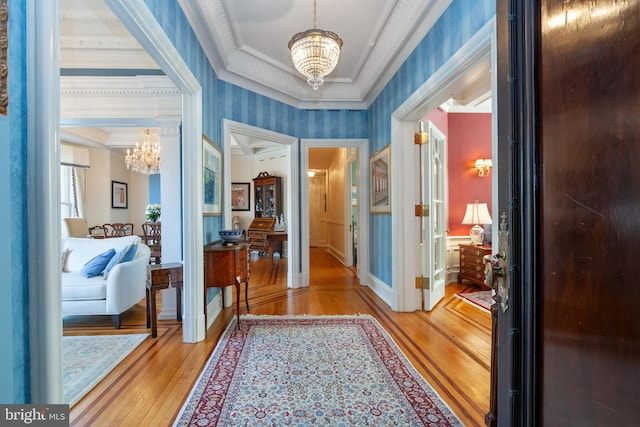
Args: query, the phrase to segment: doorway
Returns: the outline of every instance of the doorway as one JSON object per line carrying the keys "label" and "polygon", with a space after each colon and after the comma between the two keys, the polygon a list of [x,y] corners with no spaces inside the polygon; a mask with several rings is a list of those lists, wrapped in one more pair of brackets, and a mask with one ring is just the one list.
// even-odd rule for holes
{"label": "doorway", "polygon": [[[299,263],[298,227],[297,212],[294,208],[298,205],[297,201],[298,187],[298,172],[297,163],[291,160],[298,158],[297,138],[227,119],[223,119],[223,124],[224,164],[231,165],[232,138],[239,135],[263,141],[268,141],[285,146],[287,158],[287,170],[286,189],[282,190],[286,193],[284,210],[286,223],[288,248],[287,253],[287,288],[293,288],[298,287],[298,283],[295,266]],[[224,212],[224,226],[228,229],[232,228],[233,213],[231,209],[231,185],[223,188],[223,206],[227,206]],[[223,169],[223,182],[232,182],[230,166]]]}
{"label": "doorway", "polygon": [[[368,139],[302,139],[301,144],[301,171],[305,172],[300,175],[301,181],[301,198],[300,202],[301,214],[301,263],[300,286],[309,286],[310,268],[310,256],[309,251],[310,241],[310,176],[306,171],[318,169],[323,171],[324,167],[314,168],[310,166],[310,150],[315,149],[341,149],[348,153],[344,158],[341,170],[341,192],[336,197],[335,202],[341,205],[341,217],[336,221],[335,229],[344,245],[343,250],[339,255],[350,267],[353,258],[352,234],[350,228],[352,211],[351,190],[353,183],[348,165],[353,162],[357,163],[356,189],[367,188],[368,176]],[[368,224],[368,210],[358,208],[358,206],[368,206],[368,191],[359,191],[357,209],[358,242],[367,242]],[[368,265],[368,251],[365,244],[359,244],[358,261],[356,268],[356,273],[361,284],[365,285],[369,282]],[[324,194],[320,205],[324,210]],[[330,182],[326,187],[329,192]],[[329,194],[327,203],[331,202]],[[331,231],[327,230],[327,237]],[[314,235],[314,242],[318,240]]]}

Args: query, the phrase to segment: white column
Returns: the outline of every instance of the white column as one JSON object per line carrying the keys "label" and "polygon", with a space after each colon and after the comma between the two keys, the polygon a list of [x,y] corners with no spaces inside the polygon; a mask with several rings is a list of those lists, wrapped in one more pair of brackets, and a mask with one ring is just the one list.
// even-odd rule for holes
{"label": "white column", "polygon": [[[160,117],[157,121],[160,126],[161,168],[160,182],[161,186],[161,212],[162,234],[162,263],[182,262],[183,258],[182,250],[181,197],[181,167],[180,128],[181,118],[164,118]],[[157,319],[176,319],[176,289],[167,289],[162,291],[162,307]]]}

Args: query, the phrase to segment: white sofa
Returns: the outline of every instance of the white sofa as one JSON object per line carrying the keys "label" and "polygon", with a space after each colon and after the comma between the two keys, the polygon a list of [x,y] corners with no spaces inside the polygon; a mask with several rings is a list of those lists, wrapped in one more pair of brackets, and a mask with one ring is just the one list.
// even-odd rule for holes
{"label": "white sofa", "polygon": [[[120,315],[145,297],[146,291],[147,268],[149,263],[150,249],[142,243],[138,236],[125,236],[125,237],[102,239],[78,238],[64,238],[63,249],[62,284],[62,315],[111,315],[115,328],[119,329],[121,324]],[[137,250],[134,258],[130,261],[118,264],[113,267],[106,278],[101,274],[97,276],[88,278],[83,276],[81,272],[86,263],[97,255],[113,248],[116,252],[134,242],[138,244]]]}

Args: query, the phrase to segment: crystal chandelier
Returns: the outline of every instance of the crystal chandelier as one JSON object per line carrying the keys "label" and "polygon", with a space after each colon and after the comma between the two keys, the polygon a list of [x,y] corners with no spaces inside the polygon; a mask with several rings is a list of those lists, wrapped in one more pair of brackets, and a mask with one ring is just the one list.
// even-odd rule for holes
{"label": "crystal chandelier", "polygon": [[343,42],[336,33],[319,29],[316,28],[316,0],[314,0],[314,15],[313,28],[296,34],[292,38],[288,44],[291,54],[292,61],[295,67],[299,72],[307,77],[307,81],[316,91],[324,81],[324,77],[333,71],[338,61]]}
{"label": "crystal chandelier", "polygon": [[143,144],[141,148],[137,142],[136,146],[133,150],[127,149],[127,154],[125,158],[125,163],[127,168],[135,172],[142,173],[147,175],[160,173],[160,148],[158,144],[151,144],[151,131],[147,128],[145,131],[145,136]]}

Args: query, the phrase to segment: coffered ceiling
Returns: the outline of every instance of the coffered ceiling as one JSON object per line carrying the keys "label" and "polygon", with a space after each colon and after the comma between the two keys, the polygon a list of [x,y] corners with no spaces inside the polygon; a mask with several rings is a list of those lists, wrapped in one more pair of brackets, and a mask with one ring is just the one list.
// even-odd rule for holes
{"label": "coffered ceiling", "polygon": [[[314,91],[292,65],[287,44],[293,34],[313,27],[313,0],[178,0],[217,75],[221,79],[299,108],[366,109],[449,4],[451,0],[317,0],[317,27],[335,32],[343,39],[344,44],[338,65],[318,90]],[[130,128],[131,141],[140,140],[141,127],[158,126],[157,117],[170,120],[181,115],[181,94],[140,45],[101,0],[60,0],[61,116],[64,136],[74,134],[80,144],[84,133],[98,146],[110,147],[130,145],[123,128]],[[490,67],[488,61],[472,73],[449,102],[449,108],[480,104],[490,96]],[[115,132],[118,137],[117,143],[109,136]]]}

